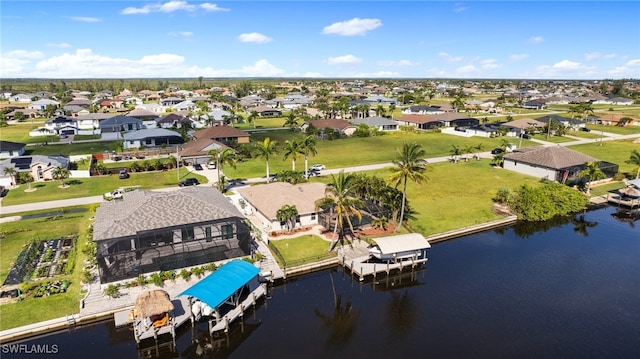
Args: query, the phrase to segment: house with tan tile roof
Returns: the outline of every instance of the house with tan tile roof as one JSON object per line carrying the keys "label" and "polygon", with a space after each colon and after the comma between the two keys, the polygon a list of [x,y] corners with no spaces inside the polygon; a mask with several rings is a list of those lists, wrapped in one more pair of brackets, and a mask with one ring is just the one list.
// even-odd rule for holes
{"label": "house with tan tile roof", "polygon": [[395,118],[395,121],[401,126],[412,126],[424,130],[432,129],[442,127],[443,123],[435,118],[431,116],[422,114],[406,114]]}
{"label": "house with tan tile roof", "polygon": [[210,157],[208,153],[212,150],[223,150],[230,147],[233,143],[250,143],[250,135],[243,131],[230,126],[214,126],[194,132],[192,140],[184,144],[179,152],[181,157],[192,163],[200,163],[202,164],[207,163]]}
{"label": "house with tan tile roof", "polygon": [[315,202],[320,199],[325,197],[325,191],[326,185],[322,183],[305,183],[293,185],[286,182],[275,182],[271,183],[244,187],[237,189],[238,193],[249,207],[247,212],[254,213],[263,221],[263,229],[269,231],[278,231],[286,228],[286,224],[279,221],[276,217],[277,211],[285,205],[290,205],[295,206],[299,214],[297,219],[296,226],[306,226],[319,224],[318,210],[316,209]]}

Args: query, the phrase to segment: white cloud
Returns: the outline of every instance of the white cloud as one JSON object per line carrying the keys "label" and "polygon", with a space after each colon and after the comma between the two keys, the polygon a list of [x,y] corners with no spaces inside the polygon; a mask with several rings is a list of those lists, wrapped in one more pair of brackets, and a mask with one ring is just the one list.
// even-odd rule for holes
{"label": "white cloud", "polygon": [[613,59],[618,57],[618,55],[614,53],[610,54],[604,54],[597,52],[593,52],[595,53],[586,53],[584,56],[586,61],[589,61],[599,59]]}
{"label": "white cloud", "polygon": [[175,32],[170,32],[169,35],[172,36],[176,37],[177,36],[181,37],[188,38],[192,37],[194,34],[193,32],[185,31],[179,31]]}
{"label": "white cloud", "polygon": [[469,64],[471,65],[467,65],[459,67],[454,70],[455,74],[460,75],[467,75],[474,74],[478,73],[479,70],[473,65]]}
{"label": "white cloud", "polygon": [[71,20],[79,22],[94,23],[103,21],[101,19],[92,17],[82,17],[77,16],[73,17],[70,17]]}
{"label": "white cloud", "polygon": [[640,71],[640,58],[636,59],[633,59],[625,63],[624,65],[615,67],[607,74],[613,78],[637,78]]}
{"label": "white cloud", "polygon": [[364,19],[354,18],[347,21],[337,22],[330,25],[324,27],[322,33],[325,34],[335,34],[345,36],[365,35],[369,31],[373,30],[383,25],[379,19]]}
{"label": "white cloud", "polygon": [[46,47],[57,48],[67,48],[71,47],[71,45],[67,43],[50,43],[46,44]]}
{"label": "white cloud", "polygon": [[349,55],[340,56],[336,57],[331,57],[327,59],[327,64],[331,65],[354,64],[361,63],[362,61],[363,60],[353,55],[349,54]]}
{"label": "white cloud", "polygon": [[146,14],[157,12],[168,13],[179,11],[195,12],[196,10],[201,9],[207,12],[229,11],[229,9],[217,7],[218,5],[210,3],[204,3],[197,5],[190,4],[186,1],[169,1],[161,4],[149,4],[139,8],[133,7],[128,7],[122,10],[121,14],[125,15]]}
{"label": "white cloud", "polygon": [[419,64],[420,63],[415,63],[409,60],[400,60],[396,61],[390,60],[392,61],[379,61],[376,63],[380,66],[418,66]]}
{"label": "white cloud", "polygon": [[543,37],[539,36],[534,36],[536,37],[531,37],[527,42],[531,44],[536,44],[544,42],[544,41]]}
{"label": "white cloud", "polygon": [[457,13],[457,12],[461,12],[465,11],[469,9],[469,7],[465,6],[461,3],[456,3],[453,11]]}
{"label": "white cloud", "polygon": [[497,64],[495,59],[487,59],[485,60],[480,61],[481,67],[482,69],[486,70],[490,70],[502,67],[498,64]]}
{"label": "white cloud", "polygon": [[400,73],[399,72],[387,71],[377,71],[379,72],[367,73],[357,73],[347,77],[364,78],[393,78],[402,77]]}
{"label": "white cloud", "polygon": [[244,33],[238,36],[238,38],[241,42],[262,43],[267,43],[272,41],[273,40],[269,37],[260,33],[254,32],[252,33]]}
{"label": "white cloud", "polygon": [[536,67],[536,75],[540,78],[586,79],[598,77],[596,70],[598,69],[593,66],[587,66],[578,62],[567,60],[563,60],[552,65],[544,65]]}
{"label": "white cloud", "polygon": [[[42,53],[19,50],[2,54],[0,58],[3,68],[2,77],[7,78],[15,77],[20,78],[28,77],[43,78],[120,78],[147,77],[151,78],[162,77],[196,77],[200,76],[217,77],[286,77],[292,75],[263,59],[234,69],[215,69],[211,67],[202,67],[188,64],[186,58],[180,55],[167,53],[146,55],[138,59],[117,58],[100,55],[95,53],[90,49],[79,49],[73,52],[51,57],[38,61],[42,57]],[[323,77],[317,73],[308,73],[303,76],[314,77]]]}
{"label": "white cloud", "polygon": [[513,54],[509,56],[509,60],[514,61],[520,61],[525,59],[529,57],[529,55],[527,54]]}
{"label": "white cloud", "polygon": [[24,59],[32,60],[41,58],[43,57],[43,53],[39,51],[16,50],[15,50],[3,54],[3,58]]}
{"label": "white cloud", "polygon": [[439,55],[438,56],[442,58],[447,62],[451,63],[452,62],[458,62],[462,60],[464,58],[460,56],[455,57],[445,52],[441,52],[437,54]]}

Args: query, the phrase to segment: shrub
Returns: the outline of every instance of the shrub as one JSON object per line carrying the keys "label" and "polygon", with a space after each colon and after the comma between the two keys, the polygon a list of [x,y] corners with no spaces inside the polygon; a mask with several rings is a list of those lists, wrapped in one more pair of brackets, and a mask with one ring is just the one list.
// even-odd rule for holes
{"label": "shrub", "polygon": [[192,269],[192,274],[196,276],[198,278],[202,277],[204,274],[204,269],[200,267],[196,267]]}
{"label": "shrub", "polygon": [[116,298],[120,296],[119,288],[117,285],[111,284],[104,290],[104,295],[108,296],[112,298]]}
{"label": "shrub", "polygon": [[137,278],[137,283],[139,286],[143,286],[147,284],[148,284],[146,277],[142,274],[140,274]]}
{"label": "shrub", "polygon": [[524,184],[509,201],[509,206],[516,212],[519,219],[530,221],[537,221],[546,220],[558,215],[565,215],[583,210],[588,203],[588,198],[581,193],[564,185],[552,182],[547,182],[541,186],[534,188]]}
{"label": "shrub", "polygon": [[189,281],[192,273],[188,270],[186,269],[182,269],[180,273],[181,278],[185,280],[185,281]]}
{"label": "shrub", "polygon": [[85,269],[82,273],[82,281],[85,283],[89,283],[93,280],[94,276],[92,272],[89,270]]}
{"label": "shrub", "polygon": [[498,190],[495,197],[493,199],[494,202],[500,203],[502,204],[507,203],[512,195],[510,189],[505,187],[503,187]]}
{"label": "shrub", "polygon": [[164,284],[163,275],[161,272],[156,272],[151,275],[151,282],[155,285],[159,287],[163,287]]}

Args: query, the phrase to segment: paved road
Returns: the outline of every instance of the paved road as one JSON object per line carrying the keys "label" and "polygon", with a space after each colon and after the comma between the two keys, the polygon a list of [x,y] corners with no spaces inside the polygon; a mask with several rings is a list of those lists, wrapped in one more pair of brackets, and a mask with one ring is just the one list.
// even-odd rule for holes
{"label": "paved road", "polygon": [[[2,206],[0,201],[0,214],[11,214],[15,213],[46,209],[55,209],[63,207],[100,203],[104,200],[101,196],[86,197],[25,204],[9,206]],[[531,140],[546,146],[568,146],[586,143],[627,139],[640,138],[640,134],[626,135],[621,135],[603,132],[602,138],[592,139],[586,139],[570,136],[576,139],[575,141],[560,143],[552,143],[536,139]],[[381,163],[377,164],[323,170],[320,174],[336,174],[343,170],[348,173],[381,169],[392,165],[392,163]],[[217,170],[209,170],[205,169],[196,173],[206,176],[210,183],[217,183]],[[451,156],[441,156],[443,157],[427,158],[428,163],[434,163],[450,161]],[[263,182],[265,178],[251,178],[244,182],[251,183]],[[478,154],[480,158],[485,158],[489,159],[493,157],[489,152],[483,152]],[[158,189],[158,191],[170,191],[179,189],[181,187],[170,187],[168,188]],[[12,218],[7,220],[13,220],[17,218]]]}

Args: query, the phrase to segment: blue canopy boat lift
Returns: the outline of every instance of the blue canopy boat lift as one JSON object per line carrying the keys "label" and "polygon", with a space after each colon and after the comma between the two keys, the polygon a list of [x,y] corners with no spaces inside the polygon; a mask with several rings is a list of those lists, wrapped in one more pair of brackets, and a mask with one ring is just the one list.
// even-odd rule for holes
{"label": "blue canopy boat lift", "polygon": [[257,300],[267,294],[267,284],[259,281],[259,269],[253,265],[243,260],[235,260],[227,263],[178,295],[188,297],[190,315],[193,323],[204,317],[208,317],[210,334],[222,330],[228,332],[230,323],[239,317],[243,317],[245,309],[256,304]]}

